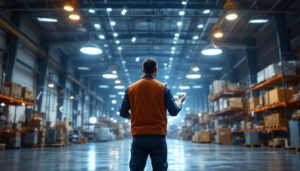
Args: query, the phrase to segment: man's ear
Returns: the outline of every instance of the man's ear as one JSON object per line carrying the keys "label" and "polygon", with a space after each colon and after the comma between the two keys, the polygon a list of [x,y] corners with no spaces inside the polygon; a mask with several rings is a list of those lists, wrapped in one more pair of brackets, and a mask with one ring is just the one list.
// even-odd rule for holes
{"label": "man's ear", "polygon": [[144,69],[142,69],[142,72],[145,73]]}

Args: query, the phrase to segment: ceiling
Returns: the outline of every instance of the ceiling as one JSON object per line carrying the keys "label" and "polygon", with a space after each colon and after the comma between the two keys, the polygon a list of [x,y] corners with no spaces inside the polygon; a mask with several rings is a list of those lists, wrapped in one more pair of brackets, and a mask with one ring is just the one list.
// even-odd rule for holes
{"label": "ceiling", "polygon": [[[66,1],[58,0],[12,0],[8,5],[2,6],[0,10],[8,10],[21,12],[35,23],[41,31],[42,38],[46,39],[48,44],[58,49],[71,60],[74,67],[89,67],[89,71],[79,71],[82,75],[90,80],[95,85],[104,85],[115,86],[114,80],[101,78],[103,73],[110,73],[115,69],[118,73],[118,78],[122,81],[122,85],[127,86],[136,81],[142,76],[141,69],[141,64],[144,59],[151,57],[156,59],[158,63],[158,74],[157,79],[169,85],[175,92],[180,91],[179,86],[184,85],[192,86],[210,84],[212,80],[220,78],[224,73],[229,57],[244,50],[246,41],[267,24],[249,24],[249,19],[258,18],[270,19],[272,13],[286,10],[282,8],[293,1],[269,0],[240,0],[237,11],[239,18],[234,22],[224,21],[220,27],[224,35],[221,41],[215,41],[223,51],[223,55],[213,56],[205,56],[201,54],[201,50],[211,45],[211,36],[213,27],[224,13],[225,0],[186,0],[187,5],[183,5],[181,0],[167,0],[163,1],[151,0],[78,0],[78,7],[76,11],[81,15],[81,20],[75,22],[68,19],[69,13],[61,9]],[[83,54],[79,51],[80,47],[86,44],[89,40],[99,46],[104,52],[100,55],[93,56]],[[199,67],[200,79],[187,79],[186,75],[195,72],[191,70],[195,66]],[[57,18],[58,22],[54,23],[38,22],[37,17]],[[112,89],[101,89],[101,94],[107,97],[120,91]],[[211,71],[211,67],[222,67],[224,71]],[[125,7],[128,11],[125,16],[120,13]],[[176,32],[180,35],[175,42],[174,39]],[[182,22],[182,27],[177,26],[177,22]],[[96,13],[90,13],[88,9],[93,9]],[[100,24],[101,28],[95,28],[95,24]],[[117,24],[114,26],[110,25],[113,20]],[[179,11],[184,11],[184,15],[179,15]],[[103,35],[105,39],[99,39],[99,35]],[[107,12],[107,8],[112,8],[111,12]],[[118,33],[117,37],[113,37],[113,33]],[[197,40],[192,38],[198,36]],[[132,42],[134,36],[136,41]],[[173,47],[176,49],[171,53]],[[122,46],[122,50],[117,49]],[[120,43],[116,44],[117,39]]]}

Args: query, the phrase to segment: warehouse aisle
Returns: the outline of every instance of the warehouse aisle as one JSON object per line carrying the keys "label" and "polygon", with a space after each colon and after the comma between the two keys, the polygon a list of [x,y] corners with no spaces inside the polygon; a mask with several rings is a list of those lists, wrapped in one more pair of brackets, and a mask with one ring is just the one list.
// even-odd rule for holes
{"label": "warehouse aisle", "polygon": [[[300,166],[300,154],[296,152],[285,151],[281,149],[259,148],[249,148],[237,146],[223,146],[212,144],[195,144],[188,141],[168,139],[169,155],[169,170],[219,170],[244,170],[297,170]],[[130,156],[130,140],[119,141],[100,143],[75,145],[62,148],[29,149],[13,150],[7,150],[0,153],[0,171],[9,170],[36,170],[109,170],[128,171],[128,163]],[[149,159],[145,171],[151,171],[151,166]]]}

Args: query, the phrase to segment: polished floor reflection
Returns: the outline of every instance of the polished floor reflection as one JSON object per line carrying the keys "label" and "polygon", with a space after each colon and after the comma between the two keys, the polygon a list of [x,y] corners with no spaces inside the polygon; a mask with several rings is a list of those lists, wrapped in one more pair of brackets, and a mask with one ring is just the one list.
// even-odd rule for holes
{"label": "polished floor reflection", "polygon": [[[188,141],[168,139],[168,152],[169,170],[191,171],[192,170],[244,170],[264,170],[268,171],[275,170],[299,170],[300,166],[300,153],[280,149],[264,148],[250,148],[238,146],[226,146],[211,144],[195,144]],[[40,170],[98,170],[102,171],[109,170],[128,171],[128,162],[130,158],[130,148],[131,140],[123,140],[121,141],[75,145],[61,148],[27,149],[0,151],[0,171],[33,170],[35,171]],[[148,171],[152,170],[150,159],[148,159],[147,165],[145,170]]]}

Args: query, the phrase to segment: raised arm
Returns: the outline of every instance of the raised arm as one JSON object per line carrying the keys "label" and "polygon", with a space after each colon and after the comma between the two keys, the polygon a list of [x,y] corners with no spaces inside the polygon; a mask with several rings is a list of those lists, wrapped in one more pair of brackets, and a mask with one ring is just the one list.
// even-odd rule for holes
{"label": "raised arm", "polygon": [[167,109],[171,116],[177,116],[177,114],[181,111],[182,105],[183,101],[184,102],[186,95],[183,97],[179,99],[179,97],[175,103],[175,100],[170,89],[167,88],[167,85],[165,88],[165,95],[164,93],[165,101],[165,105]]}

